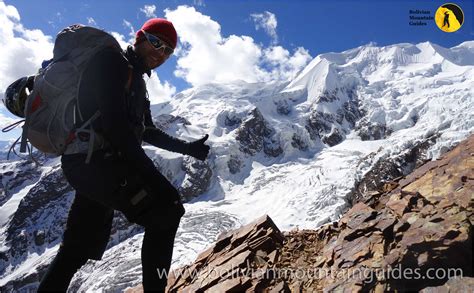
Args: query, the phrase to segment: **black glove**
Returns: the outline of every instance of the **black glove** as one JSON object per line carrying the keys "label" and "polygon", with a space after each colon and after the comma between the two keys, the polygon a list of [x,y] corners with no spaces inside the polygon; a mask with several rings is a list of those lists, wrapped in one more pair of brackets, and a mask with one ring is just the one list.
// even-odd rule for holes
{"label": "black glove", "polygon": [[204,144],[204,142],[208,139],[209,135],[207,133],[204,137],[198,140],[193,142],[187,143],[187,147],[186,154],[194,157],[202,161],[204,161],[208,155],[210,148],[209,146]]}

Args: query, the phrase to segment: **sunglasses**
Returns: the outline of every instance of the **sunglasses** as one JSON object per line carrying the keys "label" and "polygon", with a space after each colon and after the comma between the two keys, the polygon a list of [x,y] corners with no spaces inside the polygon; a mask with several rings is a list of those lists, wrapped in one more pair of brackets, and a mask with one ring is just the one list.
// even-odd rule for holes
{"label": "sunglasses", "polygon": [[156,36],[147,32],[143,30],[141,31],[143,32],[145,37],[152,46],[157,50],[159,50],[163,48],[164,53],[169,56],[169,55],[173,54],[174,50],[174,49],[167,45],[166,43]]}

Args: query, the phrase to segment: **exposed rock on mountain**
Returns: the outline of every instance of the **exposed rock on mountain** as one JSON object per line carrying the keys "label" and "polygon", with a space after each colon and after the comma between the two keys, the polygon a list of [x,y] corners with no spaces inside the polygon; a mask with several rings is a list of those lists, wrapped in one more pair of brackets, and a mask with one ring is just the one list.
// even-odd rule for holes
{"label": "exposed rock on mountain", "polygon": [[154,117],[153,116],[154,124],[162,130],[166,130],[172,126],[173,124],[180,123],[184,125],[190,125],[191,123],[185,118],[180,116],[176,116],[169,114],[161,114],[161,115]]}
{"label": "exposed rock on mountain", "polygon": [[254,155],[259,152],[264,148],[265,137],[269,137],[272,132],[264,118],[258,108],[254,108],[249,114],[249,117],[244,121],[238,130],[236,138],[240,145],[240,150],[245,153],[249,155]]}
{"label": "exposed rock on mountain", "polygon": [[[176,276],[169,279],[169,285],[170,291],[189,291],[208,290],[218,292],[223,292],[227,290],[240,291],[251,289],[257,291],[262,288],[257,282],[252,282],[251,277],[248,270],[253,266],[267,262],[274,263],[277,251],[283,241],[283,236],[279,230],[268,216],[265,216],[247,225],[232,233],[221,235],[215,245],[200,254],[193,265],[186,267],[179,271],[175,272]],[[187,281],[194,278],[193,284],[189,285]]]}
{"label": "exposed rock on mountain", "polygon": [[407,175],[417,168],[428,161],[426,158],[426,150],[435,143],[439,135],[433,135],[425,140],[415,144],[408,150],[400,154],[400,155],[389,158],[381,158],[376,162],[371,170],[367,172],[361,180],[356,185],[355,190],[347,200],[353,205],[367,197],[371,197],[372,192],[383,192],[390,188],[392,181],[398,179],[402,176]]}
{"label": "exposed rock on mountain", "polygon": [[[426,292],[442,292],[459,289],[470,291],[474,289],[472,265],[472,224],[474,220],[474,135],[467,140],[438,160],[426,163],[407,176],[398,178],[383,192],[372,193],[372,197],[356,204],[338,221],[315,230],[294,230],[282,234],[269,217],[265,216],[241,228],[221,235],[215,244],[200,254],[194,263],[175,270],[168,282],[169,292],[191,292],[205,290],[211,292],[242,291],[291,292],[322,290],[327,291],[338,290],[365,291],[422,290]],[[463,278],[450,280],[455,274]]]}
{"label": "exposed rock on mountain", "polygon": [[[342,141],[349,130],[355,127],[355,123],[362,117],[362,113],[359,109],[358,101],[353,91],[338,89],[330,93],[326,91],[320,96],[317,99],[313,105],[306,125],[308,131],[311,139],[321,138],[322,142],[330,146],[336,145]],[[328,113],[328,109],[332,109],[332,111]]]}
{"label": "exposed rock on mountain", "polygon": [[377,140],[386,138],[391,132],[390,130],[386,128],[386,126],[380,123],[376,122],[368,122],[365,120],[360,120],[356,128],[362,140]]}
{"label": "exposed rock on mountain", "polygon": [[8,164],[4,163],[1,164],[0,183],[0,206],[9,200],[14,194],[27,185],[32,183],[36,181],[40,178],[41,172],[35,166],[33,162],[27,161],[15,161]]}
{"label": "exposed rock on mountain", "polygon": [[296,148],[302,151],[306,151],[308,147],[307,143],[302,139],[301,135],[297,134],[299,133],[294,133],[292,137],[291,145],[295,148]]}
{"label": "exposed rock on mountain", "polygon": [[232,129],[240,125],[242,121],[242,113],[237,113],[235,109],[228,109],[220,112],[216,119],[219,124],[230,129]]}
{"label": "exposed rock on mountain", "polygon": [[[21,255],[27,252],[27,248],[34,243],[43,242],[46,237],[47,243],[55,243],[62,235],[62,228],[66,219],[50,213],[44,213],[48,210],[47,205],[58,205],[63,206],[67,210],[71,202],[71,196],[64,196],[64,194],[70,194],[72,189],[68,184],[61,171],[59,166],[55,166],[43,179],[30,190],[20,203],[17,211],[11,220],[8,227],[6,240],[11,246],[16,248],[12,251],[12,255]],[[25,245],[21,245],[15,242],[20,240]],[[38,223],[44,225],[42,228]],[[30,229],[34,227],[34,230]]]}
{"label": "exposed rock on mountain", "polygon": [[[3,244],[5,250],[1,252],[0,269],[0,273],[4,274],[21,267],[22,262],[26,260],[32,254],[42,254],[46,251],[60,242],[66,220],[66,215],[72,200],[72,189],[67,183],[58,165],[55,165],[43,175],[42,179],[32,187],[19,203],[18,207],[5,228]],[[45,266],[39,266],[31,272],[26,271],[23,275],[24,277],[7,283],[3,289],[7,290],[15,288],[17,289],[25,287],[25,290],[36,279],[45,272]],[[37,173],[40,169],[35,169]],[[37,174],[38,177],[42,174]]]}
{"label": "exposed rock on mountain", "polygon": [[275,102],[276,108],[278,113],[282,115],[286,115],[290,114],[291,110],[291,107],[290,102],[289,104],[287,100],[279,100]]}
{"label": "exposed rock on mountain", "polygon": [[243,163],[239,158],[237,155],[231,154],[227,164],[228,166],[229,171],[231,174],[235,174],[239,172],[241,168]]}
{"label": "exposed rock on mountain", "polygon": [[[319,231],[327,236],[323,239],[324,247],[317,253],[322,257],[321,268],[351,272],[365,270],[373,274],[352,279],[337,277],[326,278],[319,282],[319,286],[328,290],[347,288],[362,290],[419,290],[428,286],[441,285],[447,281],[447,276],[430,279],[430,272],[435,269],[445,269],[456,268],[459,275],[472,276],[472,227],[474,207],[474,162],[472,154],[474,153],[474,135],[469,140],[462,143],[439,160],[428,162],[406,177],[393,184],[390,191],[379,195],[378,201],[368,200],[371,204],[359,203],[349,210],[337,224],[323,227]],[[420,274],[418,278],[397,278],[394,273],[396,268],[416,270]]]}
{"label": "exposed rock on mountain", "polygon": [[422,293],[437,293],[444,292],[448,293],[467,292],[471,292],[474,287],[474,278],[470,277],[461,277],[459,278],[453,278],[449,280],[444,284],[440,286],[434,287],[428,287],[420,291]]}
{"label": "exposed rock on mountain", "polygon": [[185,199],[186,202],[197,196],[205,192],[208,188],[211,182],[212,171],[206,162],[205,162],[186,156],[183,161],[182,168],[186,173],[185,177],[182,184],[179,189],[180,193]]}

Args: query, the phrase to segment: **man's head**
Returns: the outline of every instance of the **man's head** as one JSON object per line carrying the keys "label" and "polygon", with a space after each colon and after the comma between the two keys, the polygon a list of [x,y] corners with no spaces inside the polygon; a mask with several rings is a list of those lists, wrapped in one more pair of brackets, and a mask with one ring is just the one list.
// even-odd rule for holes
{"label": "man's head", "polygon": [[176,47],[177,41],[177,34],[173,25],[170,21],[160,18],[154,18],[145,22],[141,29],[137,31],[134,45],[136,53],[141,57],[142,57],[146,65],[149,69],[153,69],[164,63],[172,53]]}

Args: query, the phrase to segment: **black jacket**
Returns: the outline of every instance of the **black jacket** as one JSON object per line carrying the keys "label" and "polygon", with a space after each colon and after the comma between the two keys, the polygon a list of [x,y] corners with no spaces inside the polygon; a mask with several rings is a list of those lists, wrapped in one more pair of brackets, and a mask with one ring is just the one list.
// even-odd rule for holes
{"label": "black jacket", "polygon": [[[98,109],[102,115],[93,123],[94,130],[102,135],[109,142],[111,151],[119,153],[142,178],[148,182],[156,182],[157,177],[163,177],[155,167],[152,161],[145,153],[141,146],[142,140],[150,144],[163,149],[184,154],[187,152],[187,142],[171,137],[155,126],[152,121],[150,109],[150,103],[147,97],[146,85],[143,79],[143,73],[150,75],[150,71],[146,69],[143,63],[130,46],[122,53],[112,50],[105,50],[97,54],[91,61],[84,73],[79,92],[79,101],[83,101],[79,107],[83,115],[83,122]],[[73,157],[77,159],[77,155],[63,155],[63,164]],[[127,85],[129,78],[130,66],[132,66],[132,78],[130,87],[127,92]]]}

